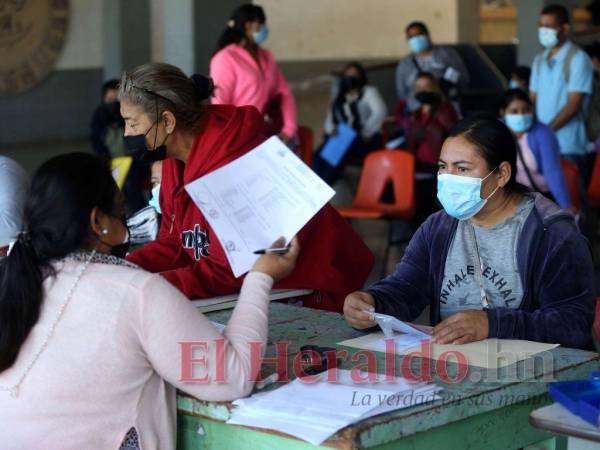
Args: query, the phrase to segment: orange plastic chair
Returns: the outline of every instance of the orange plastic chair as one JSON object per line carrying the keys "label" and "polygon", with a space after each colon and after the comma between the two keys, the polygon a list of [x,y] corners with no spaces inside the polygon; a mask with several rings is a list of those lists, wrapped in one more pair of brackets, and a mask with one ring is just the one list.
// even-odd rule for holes
{"label": "orange plastic chair", "polygon": [[298,126],[298,137],[299,145],[300,157],[304,163],[311,167],[313,160],[314,138],[312,129],[308,127],[304,126]]}
{"label": "orange plastic chair", "polygon": [[563,159],[561,161],[561,165],[563,173],[564,173],[567,186],[571,199],[572,203],[575,208],[579,210],[581,206],[579,191],[579,172],[577,166],[571,162]]}
{"label": "orange plastic chair", "polygon": [[[383,219],[390,222],[387,245],[384,256],[382,275],[386,269],[390,246],[402,243],[393,241],[391,220],[396,218],[405,219],[413,219],[416,207],[414,180],[415,176],[415,158],[413,154],[402,150],[378,150],[367,155],[361,174],[357,193],[350,207],[337,207],[338,212],[347,219]],[[380,201],[386,187],[391,182],[394,198],[393,204]]]}
{"label": "orange plastic chair", "polygon": [[595,209],[600,209],[600,153],[596,157],[591,179],[588,188],[588,199],[590,208]]}

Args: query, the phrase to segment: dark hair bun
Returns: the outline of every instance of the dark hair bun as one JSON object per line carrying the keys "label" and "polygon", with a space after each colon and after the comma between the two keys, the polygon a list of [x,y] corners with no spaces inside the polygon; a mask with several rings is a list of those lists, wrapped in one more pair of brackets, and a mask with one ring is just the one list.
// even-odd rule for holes
{"label": "dark hair bun", "polygon": [[198,74],[194,74],[190,77],[194,85],[195,95],[199,103],[206,100],[213,96],[214,86],[212,79],[208,77]]}

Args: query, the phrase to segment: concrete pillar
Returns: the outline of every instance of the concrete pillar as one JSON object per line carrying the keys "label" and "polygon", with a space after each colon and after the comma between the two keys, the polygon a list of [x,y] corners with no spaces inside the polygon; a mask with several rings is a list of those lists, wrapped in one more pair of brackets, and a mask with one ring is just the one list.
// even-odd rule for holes
{"label": "concrete pillar", "polygon": [[123,71],[150,61],[150,7],[149,0],[129,0],[125,2],[118,0],[103,0],[103,17],[104,79],[119,78]]}
{"label": "concrete pillar", "polygon": [[195,31],[194,35],[196,62],[195,63],[195,68],[198,73],[208,74],[209,64],[211,58],[215,50],[219,38],[226,26],[226,24],[235,8],[249,1],[241,0],[219,0],[218,2],[213,0],[195,0],[194,5],[194,25]]}
{"label": "concrete pillar", "polygon": [[155,62],[165,62],[179,67],[187,73],[193,72],[195,58],[194,53],[194,0],[150,0],[151,22],[151,60]]}
{"label": "concrete pillar", "polygon": [[461,43],[466,43],[477,44],[479,41],[479,25],[480,21],[479,12],[479,0],[456,0],[457,34],[457,38],[456,42]]}

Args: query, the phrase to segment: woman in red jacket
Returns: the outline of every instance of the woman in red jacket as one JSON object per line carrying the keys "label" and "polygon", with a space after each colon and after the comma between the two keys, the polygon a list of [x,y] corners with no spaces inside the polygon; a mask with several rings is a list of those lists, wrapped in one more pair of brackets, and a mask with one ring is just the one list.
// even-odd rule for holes
{"label": "woman in red jacket", "polygon": [[[189,78],[179,69],[168,64],[152,63],[137,67],[123,75],[120,87],[121,112],[126,124],[125,135],[128,140],[135,141],[132,146],[146,148],[154,160],[164,159],[159,200],[163,218],[158,239],[128,256],[129,260],[152,272],[158,272],[190,298],[194,299],[229,294],[239,291],[243,279],[234,277],[223,249],[207,221],[183,188],[186,184],[238,158],[262,143],[266,138],[264,121],[256,108],[250,106],[236,107],[229,105],[205,105],[212,92],[212,84],[209,79],[198,75]],[[345,295],[362,287],[372,267],[374,257],[357,234],[328,204],[298,234],[303,251],[293,275],[274,287],[279,288],[310,288],[315,293],[304,301],[305,306],[336,311],[341,311]]]}

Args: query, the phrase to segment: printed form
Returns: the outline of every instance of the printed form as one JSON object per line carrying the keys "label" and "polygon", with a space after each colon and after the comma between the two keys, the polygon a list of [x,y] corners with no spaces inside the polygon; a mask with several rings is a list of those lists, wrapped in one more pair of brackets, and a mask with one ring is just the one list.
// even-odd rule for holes
{"label": "printed form", "polygon": [[302,228],[336,193],[307,166],[277,137],[273,136],[250,152],[228,164],[188,184],[185,188],[212,227],[225,251],[234,275],[238,277],[249,271],[258,256],[253,251],[270,247],[279,237],[284,237],[288,243]]}

